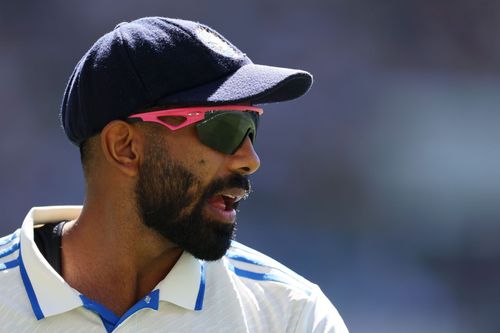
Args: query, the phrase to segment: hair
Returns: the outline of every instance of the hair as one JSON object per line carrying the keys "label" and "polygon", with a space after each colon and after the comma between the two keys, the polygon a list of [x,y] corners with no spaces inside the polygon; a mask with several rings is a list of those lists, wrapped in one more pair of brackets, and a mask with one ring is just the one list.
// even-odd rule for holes
{"label": "hair", "polygon": [[85,179],[88,179],[91,171],[94,159],[96,152],[96,147],[98,140],[98,135],[89,138],[85,140],[79,145],[80,157],[81,162],[84,175]]}

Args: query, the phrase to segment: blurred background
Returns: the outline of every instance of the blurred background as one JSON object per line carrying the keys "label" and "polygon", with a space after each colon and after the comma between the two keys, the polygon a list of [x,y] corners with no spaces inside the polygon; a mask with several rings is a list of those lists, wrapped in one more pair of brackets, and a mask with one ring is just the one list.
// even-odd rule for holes
{"label": "blurred background", "polygon": [[294,0],[194,1],[122,0],[118,2],[95,0],[77,1],[2,1],[0,5],[0,202],[2,235],[18,228],[31,205],[80,204],[83,197],[83,183],[78,152],[66,139],[57,119],[63,90],[75,64],[96,39],[122,21],[150,15],[177,17],[201,21],[215,28],[258,63],[306,69],[315,75],[315,86],[305,97],[291,102],[267,106],[256,145],[263,165],[254,178],[254,194],[240,207],[238,240],[274,257],[307,278],[319,284],[338,309],[352,332],[458,333],[465,332],[500,333],[500,221],[500,37],[500,2],[495,0],[305,1]]}

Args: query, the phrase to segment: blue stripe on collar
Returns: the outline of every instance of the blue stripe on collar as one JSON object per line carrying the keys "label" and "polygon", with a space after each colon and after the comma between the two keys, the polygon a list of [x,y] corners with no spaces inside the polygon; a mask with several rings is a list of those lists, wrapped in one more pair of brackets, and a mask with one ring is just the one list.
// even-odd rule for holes
{"label": "blue stripe on collar", "polygon": [[90,299],[83,295],[80,295],[80,299],[81,299],[85,308],[99,315],[108,333],[112,332],[113,330],[128,318],[138,311],[145,308],[150,308],[158,311],[159,303],[159,291],[160,290],[156,289],[141,299],[133,306],[121,317],[119,317],[110,310],[104,306]]}
{"label": "blue stripe on collar", "polygon": [[19,251],[19,257],[18,257],[20,269],[21,276],[29,299],[34,313],[37,319],[38,320],[43,319],[44,315],[41,309],[33,288],[23,262],[21,252],[23,251]]}
{"label": "blue stripe on collar", "polygon": [[19,242],[15,242],[15,243],[8,247],[1,250],[0,253],[0,258],[4,257],[13,253],[17,250],[19,249]]}
{"label": "blue stripe on collar", "polygon": [[17,258],[8,262],[0,263],[0,271],[1,271],[16,267],[19,265],[19,258]]}
{"label": "blue stripe on collar", "polygon": [[202,310],[204,297],[205,289],[205,262],[203,262],[200,266],[200,284],[198,293],[195,306],[195,310],[197,311]]}
{"label": "blue stripe on collar", "polygon": [[0,238],[0,246],[7,244],[13,240],[17,239],[20,233],[20,229],[18,229],[13,233],[4,237]]}

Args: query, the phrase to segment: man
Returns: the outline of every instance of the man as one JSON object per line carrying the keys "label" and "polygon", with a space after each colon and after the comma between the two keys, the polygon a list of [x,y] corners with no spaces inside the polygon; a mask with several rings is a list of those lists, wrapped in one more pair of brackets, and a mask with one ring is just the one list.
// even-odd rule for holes
{"label": "man", "polygon": [[253,64],[247,56],[212,29],[195,22],[157,17],[150,17],[119,25],[98,40],[78,63],[67,85],[61,109],[61,121],[68,138],[80,148],[86,184],[86,195],[83,207],[39,207],[31,210],[18,231],[0,240],[0,320],[2,332],[341,332],[348,332],[338,313],[319,288],[268,257],[232,240],[238,203],[248,195],[250,188],[248,177],[259,168],[259,159],[253,147],[262,110],[253,105],[292,99],[305,94],[312,82],[312,76],[304,71]]}

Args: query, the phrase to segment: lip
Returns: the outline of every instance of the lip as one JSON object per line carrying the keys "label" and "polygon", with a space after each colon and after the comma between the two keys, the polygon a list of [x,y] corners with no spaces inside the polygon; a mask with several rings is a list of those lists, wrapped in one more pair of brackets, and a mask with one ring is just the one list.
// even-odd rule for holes
{"label": "lip", "polygon": [[208,202],[205,206],[207,212],[210,217],[217,221],[218,221],[230,224],[235,222],[236,218],[236,211],[233,209],[228,210],[222,209],[215,207],[209,203]]}
{"label": "lip", "polygon": [[[234,223],[237,215],[236,208],[238,206],[238,202],[247,198],[249,192],[244,189],[240,188],[228,188],[230,189],[225,189],[217,193],[207,200],[206,205],[206,210],[209,217],[217,221],[228,223]],[[228,209],[227,205],[229,204],[224,197],[229,199],[233,208]],[[224,204],[220,201],[224,199]]]}

